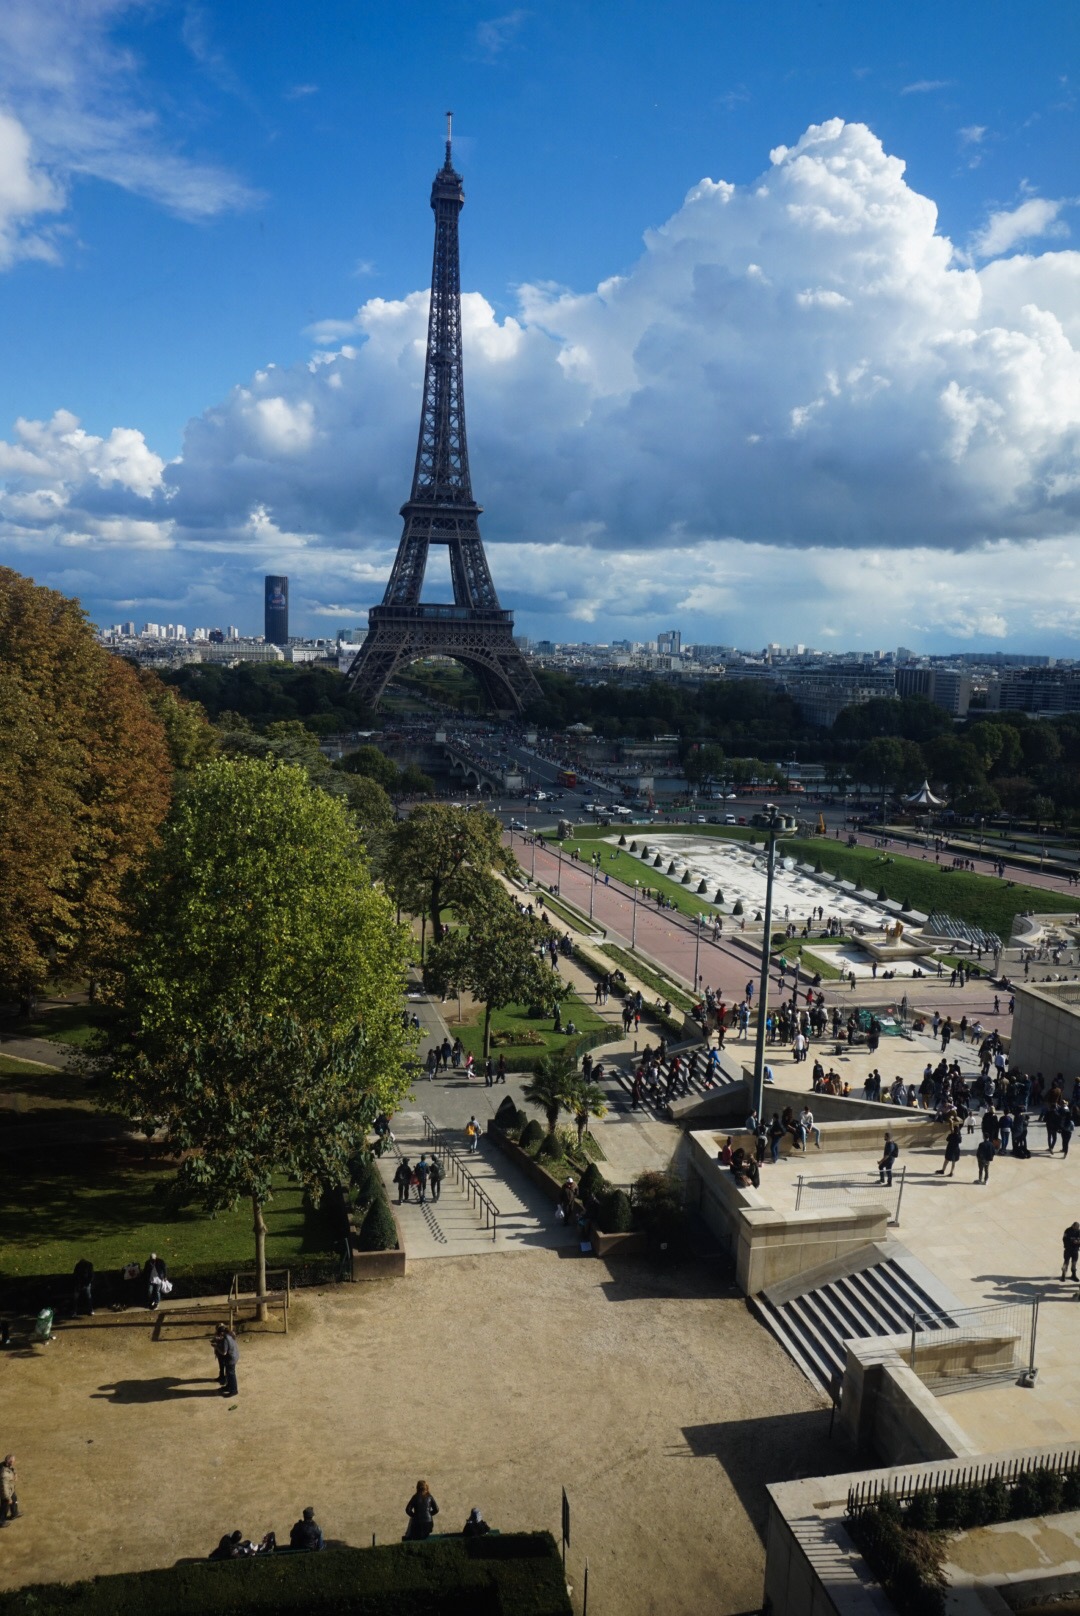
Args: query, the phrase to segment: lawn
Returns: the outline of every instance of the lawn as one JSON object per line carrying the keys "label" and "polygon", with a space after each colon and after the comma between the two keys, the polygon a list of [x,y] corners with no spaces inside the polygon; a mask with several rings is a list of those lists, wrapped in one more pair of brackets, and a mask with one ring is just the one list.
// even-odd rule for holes
{"label": "lawn", "polygon": [[1015,916],[1023,912],[1074,913],[1080,908],[1080,900],[1049,891],[936,865],[931,858],[925,861],[871,848],[849,848],[822,838],[810,840],[783,839],[781,845],[783,853],[811,865],[820,862],[824,870],[872,891],[885,890],[886,896],[927,914],[938,911],[995,933],[1008,941]]}
{"label": "lawn", "polygon": [[[716,888],[711,886],[707,894],[697,894],[695,886],[687,886],[665,875],[666,864],[660,869],[654,869],[651,863],[624,849],[605,847],[602,854],[601,875],[610,875],[632,888],[636,880],[642,888],[650,888],[673,900],[678,910],[692,917],[704,911],[712,913],[712,898]],[[587,870],[589,857],[595,849],[595,839],[577,836],[562,843],[565,858],[574,850],[580,851],[582,864]],[[580,907],[582,901],[582,893],[568,888],[568,893]],[[648,841],[648,836],[639,839],[639,847]]]}
{"label": "lawn", "polygon": [[87,1045],[97,1028],[93,1009],[85,1005],[53,1004],[44,1001],[39,1007],[37,1014],[30,1018],[14,1018],[5,1022],[5,1031],[11,1036],[49,1040],[79,1046]]}
{"label": "lawn", "polygon": [[5,1089],[14,1086],[3,1080],[18,1077],[41,1078],[43,1074],[50,1074],[59,1070],[44,1063],[34,1062],[0,1054],[0,1096],[4,1093]]}
{"label": "lawn", "polygon": [[620,968],[631,974],[644,986],[685,1013],[693,1009],[693,1001],[686,991],[648,965],[644,964],[637,956],[614,944],[604,943],[601,947],[602,952],[611,957]]}
{"label": "lawn", "polygon": [[[0,1279],[70,1273],[79,1257],[87,1256],[99,1271],[120,1269],[126,1262],[144,1262],[151,1249],[164,1256],[173,1275],[212,1267],[249,1269],[253,1261],[252,1214],[248,1203],[213,1218],[194,1207],[170,1211],[163,1195],[176,1174],[159,1163],[121,1164],[95,1153],[45,1152],[21,1159],[18,1174],[5,1173],[0,1191]],[[291,1266],[335,1250],[335,1230],[327,1213],[306,1207],[300,1187],[281,1181],[266,1211],[268,1260],[272,1266]]]}
{"label": "lawn", "polygon": [[[553,1017],[530,1018],[527,1006],[512,1005],[493,1012],[491,1056],[496,1062],[500,1054],[505,1054],[509,1069],[520,1069],[521,1056],[537,1057],[567,1046],[566,1033],[556,1034],[552,1029]],[[561,1009],[563,1026],[572,1019],[580,1035],[587,1035],[608,1029],[613,1040],[621,1035],[621,1030],[596,1013],[592,1006],[575,994],[563,1002]],[[483,1009],[477,1006],[458,1024],[451,1014],[446,1019],[452,1037],[459,1036],[466,1051],[471,1052],[477,1062],[482,1061],[483,1031]],[[495,1036],[499,1032],[511,1035],[512,1042],[498,1043]],[[451,1001],[447,1001],[446,1010],[451,1010]]]}

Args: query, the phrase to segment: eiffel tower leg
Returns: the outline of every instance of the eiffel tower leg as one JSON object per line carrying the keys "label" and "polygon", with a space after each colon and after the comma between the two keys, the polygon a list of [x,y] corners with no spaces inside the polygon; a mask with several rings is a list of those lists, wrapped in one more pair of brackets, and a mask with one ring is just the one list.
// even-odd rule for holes
{"label": "eiffel tower leg", "polygon": [[495,712],[505,714],[520,712],[525,704],[540,693],[536,681],[513,637],[508,623],[486,624],[479,614],[450,622],[425,617],[421,606],[414,614],[381,622],[376,608],[367,639],[348,674],[349,687],[375,708],[394,672],[427,655],[449,656],[469,669],[478,678],[486,701]]}

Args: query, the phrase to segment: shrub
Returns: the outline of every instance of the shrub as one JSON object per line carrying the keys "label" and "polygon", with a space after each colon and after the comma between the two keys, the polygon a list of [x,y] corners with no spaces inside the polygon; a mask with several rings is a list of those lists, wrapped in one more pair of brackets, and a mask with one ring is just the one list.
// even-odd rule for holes
{"label": "shrub", "polygon": [[528,1121],[521,1134],[519,1142],[522,1148],[528,1151],[532,1151],[546,1138],[546,1131],[538,1119],[533,1118]]}
{"label": "shrub", "polygon": [[944,1548],[939,1539],[917,1530],[904,1530],[894,1495],[885,1494],[876,1507],[865,1511],[849,1524],[852,1535],[898,1608],[907,1616],[941,1616],[945,1608]]}
{"label": "shrub", "polygon": [[650,854],[650,849],[647,843],[642,845],[641,852],[641,858],[647,858]]}
{"label": "shrub", "polygon": [[658,853],[653,860],[653,867],[658,868],[662,867],[663,860]]}
{"label": "shrub", "polygon": [[708,890],[706,882],[703,877],[700,881],[696,890],[699,895],[703,895],[706,894]]}
{"label": "shrub", "polygon": [[[1080,1508],[1080,1469],[1073,1469],[1066,1473],[1064,1479],[1062,1505],[1065,1510],[1074,1510]],[[1007,1518],[1007,1510],[1006,1514],[1000,1515],[997,1519]]]}
{"label": "shrub", "polygon": [[669,877],[675,875],[676,871],[676,864],[674,858],[668,864],[666,873]]}
{"label": "shrub", "polygon": [[353,1181],[356,1187],[356,1205],[365,1207],[383,1195],[382,1179],[373,1161],[369,1160],[350,1164]]}
{"label": "shrub", "polygon": [[560,1161],[564,1155],[564,1142],[557,1132],[544,1136],[537,1152],[537,1157],[552,1161]]}
{"label": "shrub", "polygon": [[530,1119],[525,1111],[518,1106],[514,1111],[513,1126],[519,1137],[527,1127]]}
{"label": "shrub", "polygon": [[883,886],[878,888],[876,896],[876,901],[881,902],[886,902],[888,895]]}
{"label": "shrub", "polygon": [[664,1171],[646,1171],[638,1176],[633,1185],[632,1204],[636,1224],[655,1242],[670,1245],[678,1241],[684,1231],[685,1221],[681,1183],[674,1174]]}
{"label": "shrub", "polygon": [[633,1216],[630,1200],[624,1191],[618,1188],[610,1188],[600,1199],[596,1222],[605,1233],[624,1233],[632,1230]]}
{"label": "shrub", "polygon": [[581,1177],[579,1188],[583,1197],[591,1196],[599,1200],[611,1187],[604,1178],[599,1168],[595,1162],[590,1161]]}
{"label": "shrub", "polygon": [[937,1523],[937,1499],[935,1493],[929,1489],[924,1489],[915,1495],[906,1511],[905,1521],[909,1528],[928,1532],[935,1530]]}
{"label": "shrub", "polygon": [[1034,1473],[1028,1472],[1020,1477],[1012,1493],[1010,1515],[1012,1519],[1021,1519],[1041,1513],[1040,1492]]}
{"label": "shrub", "polygon": [[516,1101],[508,1095],[503,1098],[497,1109],[494,1120],[497,1126],[505,1130],[514,1125],[517,1109]]}
{"label": "shrub", "polygon": [[816,860],[814,867],[814,872],[819,875],[824,873],[823,865],[820,860]]}
{"label": "shrub", "polygon": [[732,910],[733,915],[740,916],[744,915],[744,907],[741,899],[737,899]]}
{"label": "shrub", "polygon": [[[626,847],[627,845],[625,834],[620,834],[618,845],[621,847]],[[636,851],[636,842],[630,845],[630,851]]]}
{"label": "shrub", "polygon": [[[995,1477],[986,1486],[984,1490],[987,1502],[987,1525],[1007,1520],[1010,1512],[1010,1502],[1009,1491],[1001,1477]],[[1080,1471],[1073,1473],[1073,1478],[1077,1483],[1077,1493],[1076,1502],[1072,1507],[1080,1506]]]}
{"label": "shrub", "polygon": [[911,911],[912,905],[909,898],[905,898],[901,904],[901,911],[906,913]]}
{"label": "shrub", "polygon": [[725,902],[724,895],[721,889],[718,888],[714,895],[713,902],[717,905],[721,905]]}
{"label": "shrub", "polygon": [[681,884],[690,884],[692,880],[691,874],[688,868],[685,869],[681,879]]}
{"label": "shrub", "polygon": [[1058,1513],[1062,1507],[1064,1484],[1062,1476],[1057,1472],[1048,1468],[1042,1468],[1035,1472],[1035,1480],[1036,1492],[1039,1499],[1039,1512],[1043,1514]]}
{"label": "shrub", "polygon": [[397,1230],[385,1194],[380,1194],[371,1202],[359,1230],[357,1245],[361,1251],[378,1251],[397,1249]]}

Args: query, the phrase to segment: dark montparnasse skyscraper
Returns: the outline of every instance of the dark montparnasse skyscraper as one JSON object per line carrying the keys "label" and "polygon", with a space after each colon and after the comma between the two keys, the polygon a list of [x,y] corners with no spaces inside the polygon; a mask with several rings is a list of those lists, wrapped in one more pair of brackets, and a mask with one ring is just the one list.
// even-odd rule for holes
{"label": "dark montparnasse skyscraper", "polygon": [[288,577],[267,575],[264,580],[264,637],[267,643],[286,646],[289,638],[288,615]]}

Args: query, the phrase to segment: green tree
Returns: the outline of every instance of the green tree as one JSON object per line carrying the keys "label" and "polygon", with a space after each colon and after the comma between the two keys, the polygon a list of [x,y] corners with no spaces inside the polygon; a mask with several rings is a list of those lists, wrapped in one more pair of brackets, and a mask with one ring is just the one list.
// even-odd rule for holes
{"label": "green tree", "polygon": [[399,772],[397,764],[378,748],[371,745],[364,745],[342,757],[338,766],[345,773],[362,775],[375,780],[387,791],[393,793],[397,787]]}
{"label": "green tree", "polygon": [[128,1115],[145,1129],[164,1126],[175,1149],[186,1154],[177,1187],[213,1210],[252,1201],[259,1292],[265,1291],[265,1207],[275,1172],[295,1173],[317,1197],[324,1182],[342,1177],[377,1112],[394,1109],[408,1088],[410,1040],[399,1018],[409,949],[407,933],[394,923],[389,899],[372,885],[362,845],[344,804],[313,786],[302,769],[266,760],[220,758],[202,766],[174,805],[137,897],[135,932],[102,1052],[93,1060]]}
{"label": "green tree", "polygon": [[568,991],[558,976],[538,953],[545,928],[539,920],[521,913],[503,888],[492,877],[480,878],[463,911],[464,924],[449,932],[429,951],[425,965],[425,982],[435,990],[450,994],[465,989],[484,1007],[483,1056],[489,1056],[492,1012],[511,1004],[536,1004],[550,1010]]}
{"label": "green tree", "polygon": [[858,753],[853,764],[853,771],[858,779],[879,788],[896,786],[901,776],[904,764],[904,757],[901,741],[893,737],[878,737],[868,742]]}
{"label": "green tree", "polygon": [[561,1111],[572,1109],[574,1091],[578,1077],[576,1053],[569,1047],[539,1059],[531,1076],[521,1092],[526,1103],[543,1112],[546,1120],[549,1135],[554,1135]]}
{"label": "green tree", "polygon": [[441,913],[446,906],[465,907],[476,889],[478,879],[495,869],[512,870],[516,863],[501,843],[502,827],[496,816],[482,811],[470,811],[443,804],[421,804],[404,820],[394,826],[386,841],[385,868],[387,885],[402,907],[415,914],[421,905],[430,918],[434,942],[440,942],[445,932]]}

